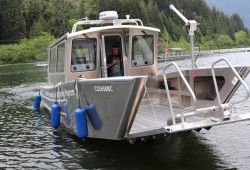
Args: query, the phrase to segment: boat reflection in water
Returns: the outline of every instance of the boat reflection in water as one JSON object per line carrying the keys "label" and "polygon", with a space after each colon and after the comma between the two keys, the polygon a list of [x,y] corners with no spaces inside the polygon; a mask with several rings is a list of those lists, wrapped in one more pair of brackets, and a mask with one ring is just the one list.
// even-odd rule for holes
{"label": "boat reflection in water", "polygon": [[[81,148],[81,152],[85,154],[77,154],[77,164],[79,164],[79,167],[86,169],[101,168],[108,169],[112,168],[117,169],[166,169],[202,169],[206,170],[215,169],[224,169],[234,166],[230,165],[220,157],[220,154],[216,153],[213,147],[203,143],[200,137],[199,137],[194,133],[189,133],[183,132],[176,134],[170,134],[170,140],[162,138],[156,141],[152,141],[152,140],[144,142],[140,141],[132,145],[123,140],[121,141],[105,140],[89,139],[82,143],[78,138],[73,138],[79,145],[75,147]],[[63,142],[63,139],[60,140]]]}
{"label": "boat reflection in water", "polygon": [[[249,95],[249,89],[243,80],[249,73],[250,66],[238,66],[234,67],[225,59],[220,59],[211,64],[209,68],[194,68],[194,60],[192,60],[192,69],[180,70],[177,64],[173,62],[159,69],[157,64],[157,46],[159,29],[144,26],[141,20],[128,17],[124,19],[118,19],[118,15],[114,10],[100,13],[100,20],[90,20],[86,19],[77,21],[72,28],[72,32],[66,34],[50,46],[48,60],[48,84],[40,87],[41,105],[51,111],[52,127],[62,126],[66,131],[83,139],[96,138],[100,139],[121,140],[125,139],[130,143],[140,140],[144,140],[149,138],[153,140],[160,135],[164,136],[174,133],[193,130],[209,129],[214,126],[236,122],[250,119],[250,113],[238,114],[234,113],[234,107],[248,99]],[[241,84],[245,89],[245,94],[243,98],[233,102],[229,101]],[[185,24],[190,24],[189,31],[190,39],[192,40],[197,24],[194,20],[185,20]],[[110,60],[111,49],[119,54],[114,61]],[[90,28],[78,31],[77,27],[82,26]],[[225,63],[226,66],[218,67],[218,63]],[[109,77],[111,70],[114,77]],[[170,7],[176,11],[175,7]]]}

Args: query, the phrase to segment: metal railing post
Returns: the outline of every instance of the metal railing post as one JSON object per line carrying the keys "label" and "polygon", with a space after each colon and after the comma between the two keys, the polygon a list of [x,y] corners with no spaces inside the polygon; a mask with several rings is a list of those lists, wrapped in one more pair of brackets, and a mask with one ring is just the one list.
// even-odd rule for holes
{"label": "metal railing post", "polygon": [[222,106],[222,105],[219,93],[217,82],[215,77],[214,66],[218,63],[222,61],[225,61],[226,63],[231,69],[234,73],[235,75],[242,84],[244,87],[246,91],[246,95],[244,99],[231,103],[232,113],[233,111],[234,105],[238,103],[242,102],[248,99],[250,94],[249,89],[245,82],[244,81],[240,76],[233,66],[231,65],[229,61],[224,58],[220,59],[214,62],[211,67],[211,70],[214,84],[217,97],[219,105]]}
{"label": "metal railing post", "polygon": [[[176,124],[175,120],[175,116],[173,112],[173,109],[171,101],[170,94],[168,86],[166,72],[167,68],[168,68],[172,65],[173,65],[179,74],[185,85],[188,89],[188,90],[190,93],[193,100],[192,99],[192,104],[191,109],[194,109],[194,106],[197,101],[197,100],[193,91],[187,81],[183,74],[179,68],[176,63],[173,62],[164,67],[163,72],[164,82],[167,95],[170,109],[171,115],[173,122],[174,126]],[[182,123],[184,120],[184,112],[181,113],[182,119]]]}

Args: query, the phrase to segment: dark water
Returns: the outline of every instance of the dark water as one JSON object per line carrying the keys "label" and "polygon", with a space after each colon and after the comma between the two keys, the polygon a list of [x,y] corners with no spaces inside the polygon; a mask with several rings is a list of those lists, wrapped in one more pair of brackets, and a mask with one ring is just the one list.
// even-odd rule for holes
{"label": "dark water", "polygon": [[[8,66],[0,67],[0,169],[136,169],[201,169],[205,170],[218,169],[249,169],[250,165],[250,121],[243,122],[216,127],[213,127],[210,131],[202,130],[199,132],[172,134],[170,141],[161,140],[159,143],[152,142],[148,143],[136,142],[133,146],[124,141],[97,140],[89,139],[83,142],[65,132],[60,128],[56,130],[52,129],[50,125],[50,116],[44,109],[37,113],[33,109],[33,100],[39,86],[46,81],[46,69],[35,69],[33,64],[18,66]],[[235,54],[225,55],[232,63],[239,64],[244,63],[250,65],[250,53],[239,53]],[[246,101],[242,106],[237,106],[236,112],[250,112],[250,101]],[[198,66],[203,66],[219,58],[213,57],[208,58],[202,58],[197,60]],[[233,100],[237,100],[244,95],[244,89],[240,88]],[[191,64],[189,61],[178,61],[184,67]],[[246,80],[247,83],[250,87],[250,75]]]}

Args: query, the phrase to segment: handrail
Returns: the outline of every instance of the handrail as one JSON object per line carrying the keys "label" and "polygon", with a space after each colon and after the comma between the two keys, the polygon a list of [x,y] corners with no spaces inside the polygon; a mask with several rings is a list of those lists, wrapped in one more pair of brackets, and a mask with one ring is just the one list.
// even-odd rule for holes
{"label": "handrail", "polygon": [[224,60],[228,65],[234,73],[235,75],[245,88],[246,92],[247,93],[245,98],[241,100],[234,102],[233,102],[229,105],[231,105],[231,110],[233,114],[233,109],[236,104],[247,100],[248,99],[250,94],[249,89],[245,82],[244,81],[240,76],[235,69],[230,63],[227,59],[223,58],[222,59],[218,59],[220,60],[214,62],[211,67],[212,77],[213,75],[213,80],[215,88],[215,90],[216,92],[219,105],[222,106],[222,105],[219,93],[217,82],[215,77],[214,68],[215,64],[216,64]]}
{"label": "handrail", "polygon": [[[173,111],[171,100],[168,86],[167,82],[166,69],[172,65],[175,67],[181,78],[188,89],[188,90],[190,93],[193,100],[192,99],[192,104],[191,109],[192,109],[196,108],[194,106],[197,101],[196,97],[193,91],[187,81],[183,74],[176,63],[172,62],[171,63],[165,66],[163,70],[163,74],[165,87],[167,94],[169,104],[170,108],[171,116],[173,121],[173,125],[175,125],[176,124],[175,119],[175,117]],[[181,113],[182,118],[182,122],[183,124],[184,116],[184,112]]]}
{"label": "handrail", "polygon": [[73,25],[71,33],[72,33],[76,32],[77,26],[80,25],[98,25],[102,26],[104,24],[113,24],[113,26],[115,21],[119,21],[122,24],[131,24],[129,23],[136,24],[138,26],[143,26],[143,22],[139,19],[122,19],[106,20],[88,20],[87,18],[83,18],[85,19],[79,20]]}

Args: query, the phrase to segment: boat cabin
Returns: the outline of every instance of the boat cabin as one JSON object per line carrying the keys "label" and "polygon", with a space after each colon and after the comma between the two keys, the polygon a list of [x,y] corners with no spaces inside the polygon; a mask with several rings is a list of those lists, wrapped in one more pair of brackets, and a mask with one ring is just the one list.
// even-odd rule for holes
{"label": "boat cabin", "polygon": [[118,19],[118,14],[114,11],[107,11],[100,13],[100,20],[88,20],[87,18],[77,21],[74,25],[71,32],[64,35],[56,42],[49,47],[48,52],[48,61],[49,65],[48,72],[48,81],[54,85],[60,82],[65,82],[77,79],[80,76],[90,79],[97,78],[108,78],[107,69],[107,63],[108,57],[112,52],[111,50],[113,45],[117,46],[119,50],[120,60],[121,64],[120,68],[122,74],[119,76],[138,76],[142,75],[153,76],[157,74],[157,46],[159,29],[143,26],[142,20],[136,19],[130,19],[128,15],[126,19]]}

